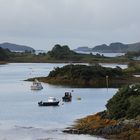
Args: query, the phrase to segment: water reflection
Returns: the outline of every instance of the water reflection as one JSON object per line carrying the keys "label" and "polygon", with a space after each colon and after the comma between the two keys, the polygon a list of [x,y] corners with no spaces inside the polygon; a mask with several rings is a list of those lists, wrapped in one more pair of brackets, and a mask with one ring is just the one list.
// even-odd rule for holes
{"label": "water reflection", "polygon": [[[23,64],[19,64],[13,63],[15,64],[2,65],[0,68],[0,90],[1,88],[0,95],[0,140],[12,140],[10,139],[19,140],[37,140],[41,139],[43,140],[48,139],[71,140],[71,138],[74,140],[91,140],[102,139],[100,138],[93,137],[86,135],[76,135],[64,134],[61,130],[71,125],[75,119],[79,118],[101,111],[105,109],[105,105],[108,99],[112,97],[117,90],[118,89],[113,89],[99,88],[101,89],[95,88],[76,88],[59,86],[55,86],[47,84],[43,84],[44,89],[40,91],[31,91],[30,88],[31,82],[22,81],[27,78],[37,76],[44,76],[48,75],[49,71],[58,66],[61,67],[66,64]],[[73,99],[71,103],[64,103],[64,106],[61,102],[59,107],[41,107],[43,108],[38,107],[38,101],[43,100],[50,96],[53,96],[61,99],[65,91],[70,91],[73,90]],[[77,100],[77,97],[81,97],[81,101]]]}

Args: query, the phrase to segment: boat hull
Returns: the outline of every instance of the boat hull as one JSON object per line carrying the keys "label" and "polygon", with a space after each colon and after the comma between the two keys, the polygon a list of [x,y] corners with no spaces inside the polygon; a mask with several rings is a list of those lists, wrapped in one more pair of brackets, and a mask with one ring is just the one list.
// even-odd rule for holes
{"label": "boat hull", "polygon": [[59,105],[59,101],[55,102],[38,102],[38,105],[41,106],[58,106]]}
{"label": "boat hull", "polygon": [[62,97],[63,102],[71,102],[72,101],[72,97]]}
{"label": "boat hull", "polygon": [[44,87],[39,87],[31,86],[31,90],[42,90],[43,88]]}

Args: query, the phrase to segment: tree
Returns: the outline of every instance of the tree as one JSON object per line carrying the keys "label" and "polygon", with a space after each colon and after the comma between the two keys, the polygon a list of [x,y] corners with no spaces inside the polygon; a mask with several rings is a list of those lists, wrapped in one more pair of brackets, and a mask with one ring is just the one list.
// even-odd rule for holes
{"label": "tree", "polygon": [[0,60],[3,60],[1,61],[6,60],[10,57],[8,56],[9,50],[5,49],[4,49],[0,47]]}
{"label": "tree", "polygon": [[66,45],[62,46],[58,44],[56,44],[51,51],[48,52],[48,54],[52,57],[56,59],[66,59],[70,57],[72,55],[76,53],[72,51],[71,51],[69,47]]}

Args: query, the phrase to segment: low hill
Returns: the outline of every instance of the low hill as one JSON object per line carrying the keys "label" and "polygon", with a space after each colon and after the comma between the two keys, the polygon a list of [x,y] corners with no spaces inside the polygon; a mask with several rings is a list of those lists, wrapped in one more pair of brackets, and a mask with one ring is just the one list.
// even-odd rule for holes
{"label": "low hill", "polygon": [[136,51],[140,51],[140,41],[139,43],[129,44],[128,43],[128,47],[127,51],[132,52],[133,51],[138,52]]}
{"label": "low hill", "polygon": [[97,46],[96,46],[91,50],[93,51],[108,53],[120,53],[121,52],[126,53],[128,48],[128,46],[122,43],[116,42],[118,43],[111,43],[109,46],[105,44]]}
{"label": "low hill", "polygon": [[47,53],[49,61],[50,60],[56,60],[65,61],[63,60],[71,62],[74,61],[78,61],[76,62],[80,61],[83,62],[84,60],[84,62],[88,60],[89,61],[94,58],[96,57],[100,57],[103,58],[103,56],[94,56],[90,54],[88,54],[76,53],[75,51],[71,50],[70,50],[69,46],[65,45],[56,44],[52,49],[52,50]]}
{"label": "low hill", "polygon": [[5,42],[7,43],[4,43],[0,44],[0,47],[4,49],[8,49],[13,52],[22,52],[29,51],[27,52],[32,52],[36,51],[32,48],[28,46],[23,45],[19,45],[10,43]]}
{"label": "low hill", "polygon": [[94,51],[105,53],[120,53],[135,52],[140,51],[140,43],[126,44],[121,43],[117,42],[118,43],[111,43],[109,46],[105,44],[97,46],[96,46],[91,50]]}
{"label": "low hill", "polygon": [[110,45],[102,44],[103,45],[98,45],[92,48],[86,47],[80,47],[74,50],[75,51],[92,52],[90,51],[94,52],[107,53],[120,53],[135,52],[140,51],[140,45],[139,41],[138,43],[129,44],[125,44],[118,42],[114,42],[116,43],[111,43]]}

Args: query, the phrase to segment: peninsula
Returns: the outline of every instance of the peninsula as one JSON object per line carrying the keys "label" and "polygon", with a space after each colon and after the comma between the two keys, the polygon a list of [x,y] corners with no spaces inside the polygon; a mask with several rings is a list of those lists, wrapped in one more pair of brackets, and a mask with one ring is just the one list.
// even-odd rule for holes
{"label": "peninsula", "polygon": [[78,134],[87,134],[94,135],[114,140],[140,140],[140,84],[131,84],[133,85],[128,85],[121,88],[119,90],[107,103],[106,106],[107,109],[105,111],[97,113],[98,114],[88,116],[84,118],[80,119],[77,120],[73,126],[63,131],[67,133]]}

